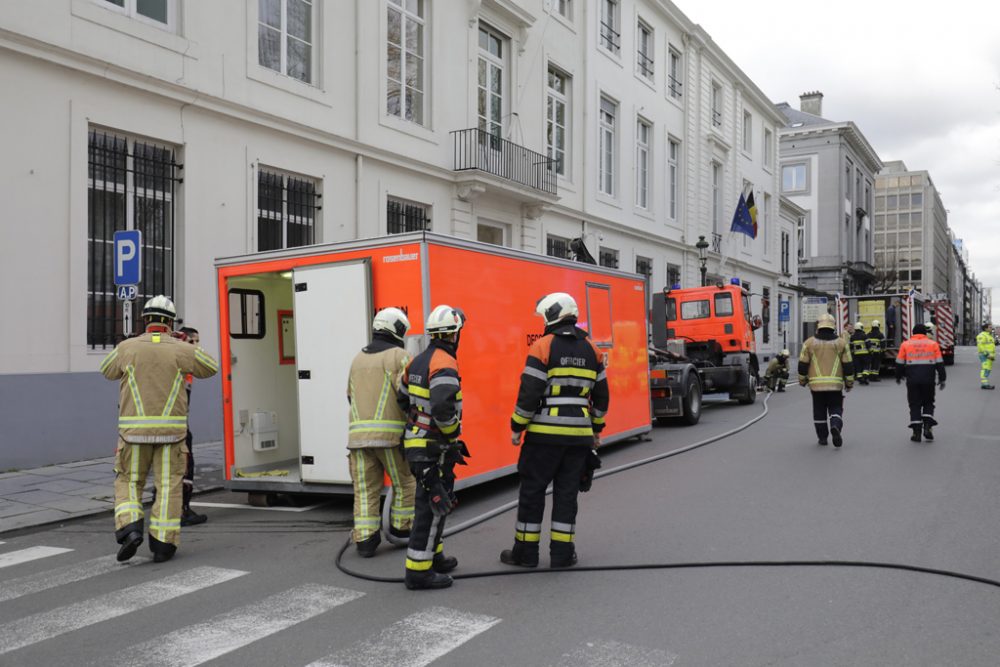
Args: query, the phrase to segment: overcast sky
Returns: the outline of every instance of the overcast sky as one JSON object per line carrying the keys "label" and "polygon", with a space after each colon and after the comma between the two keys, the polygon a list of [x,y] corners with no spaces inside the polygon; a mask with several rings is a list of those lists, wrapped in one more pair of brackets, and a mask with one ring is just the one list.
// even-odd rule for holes
{"label": "overcast sky", "polygon": [[800,93],[817,90],[823,93],[823,117],[836,121],[854,121],[884,161],[903,160],[910,170],[928,170],[949,212],[949,225],[969,248],[971,269],[986,287],[993,287],[994,312],[1000,317],[1000,0],[836,0],[832,2],[801,0],[673,0],[689,18],[699,24],[774,103],[786,102],[798,109]]}

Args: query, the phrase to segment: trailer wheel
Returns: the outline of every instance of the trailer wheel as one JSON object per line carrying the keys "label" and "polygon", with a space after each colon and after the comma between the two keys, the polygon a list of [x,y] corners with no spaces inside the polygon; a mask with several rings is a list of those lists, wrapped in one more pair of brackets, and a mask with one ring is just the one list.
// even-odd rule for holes
{"label": "trailer wheel", "polygon": [[701,415],[702,401],[702,392],[700,382],[692,375],[688,377],[685,392],[685,397],[683,400],[683,414],[680,419],[685,424],[690,426],[698,423]]}
{"label": "trailer wheel", "polygon": [[746,405],[753,404],[756,400],[756,374],[751,366],[746,372],[743,379],[744,391],[738,398],[739,404]]}
{"label": "trailer wheel", "polygon": [[274,494],[263,492],[248,492],[248,504],[254,507],[268,507],[272,505],[274,500]]}

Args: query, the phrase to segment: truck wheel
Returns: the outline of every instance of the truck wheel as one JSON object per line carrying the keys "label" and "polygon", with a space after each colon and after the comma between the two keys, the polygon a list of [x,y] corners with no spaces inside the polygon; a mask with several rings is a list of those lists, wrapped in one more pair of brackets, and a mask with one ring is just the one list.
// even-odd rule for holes
{"label": "truck wheel", "polygon": [[695,377],[689,376],[686,386],[685,397],[683,400],[683,414],[681,418],[682,423],[689,425],[694,425],[698,423],[700,419],[702,404],[702,394],[701,385]]}
{"label": "truck wheel", "polygon": [[739,404],[746,405],[753,404],[756,400],[756,391],[755,374],[752,368],[747,370],[743,379],[744,391],[738,398]]}
{"label": "truck wheel", "polygon": [[263,492],[248,492],[248,504],[254,507],[268,507],[273,505],[275,499],[274,494]]}

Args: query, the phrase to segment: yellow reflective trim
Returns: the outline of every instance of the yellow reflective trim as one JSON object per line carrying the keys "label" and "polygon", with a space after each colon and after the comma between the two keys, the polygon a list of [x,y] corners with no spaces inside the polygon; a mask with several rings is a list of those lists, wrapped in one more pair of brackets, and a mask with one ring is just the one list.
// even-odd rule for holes
{"label": "yellow reflective trim", "polygon": [[175,379],[169,396],[163,410],[162,415],[163,417],[169,416],[172,411],[174,405],[179,394],[179,391],[183,383],[183,376],[179,369],[175,375]]}
{"label": "yellow reflective trim", "polygon": [[551,388],[551,396],[556,396],[560,395],[561,391],[561,385],[553,385]]}
{"label": "yellow reflective trim", "polygon": [[424,388],[417,385],[410,384],[407,388],[410,394],[415,396],[430,399],[430,391],[428,388]]}
{"label": "yellow reflective trim", "polygon": [[443,542],[438,544],[435,550],[435,553],[439,554],[444,552],[443,551],[444,547],[443,546]]}
{"label": "yellow reflective trim", "polygon": [[355,388],[354,384],[353,379],[349,379],[349,399],[351,415],[351,421],[359,421],[359,414],[357,410],[356,402],[354,398],[356,394]]}
{"label": "yellow reflective trim", "polygon": [[455,400],[457,401],[461,401],[463,398],[462,391],[460,390],[456,393]]}
{"label": "yellow reflective trim", "polygon": [[592,423],[596,424],[601,425],[605,424],[605,418],[603,417],[596,417],[592,418]]}
{"label": "yellow reflective trim", "polygon": [[[169,516],[170,474],[170,447],[162,446],[161,476],[160,485],[158,498],[160,502],[160,509],[157,517],[151,517],[151,528],[158,527],[158,532],[157,539],[163,542],[166,541],[167,526],[163,524],[170,519],[161,518]],[[179,518],[176,523],[179,529]]]}
{"label": "yellow reflective trim", "polygon": [[431,569],[433,562],[432,560],[422,561],[417,561],[407,558],[405,562],[405,566],[407,570],[424,571]]}
{"label": "yellow reflective trim", "polygon": [[523,417],[515,412],[512,415],[512,420],[516,423],[523,425],[529,424],[531,420],[530,418]]}
{"label": "yellow reflective trim", "polygon": [[152,342],[157,344],[161,342],[161,337],[159,333],[154,333],[152,336]]}
{"label": "yellow reflective trim", "polygon": [[549,416],[554,416],[552,417],[558,416],[558,408],[554,407],[549,409]]}
{"label": "yellow reflective trim", "polygon": [[131,393],[137,414],[137,415],[142,416],[144,415],[144,410],[141,398],[135,378],[134,373],[134,367],[130,365],[126,368],[128,376],[128,381]]}
{"label": "yellow reflective trim", "polygon": [[523,542],[540,542],[540,533],[527,533],[519,531],[515,533],[515,540]]}
{"label": "yellow reflective trim", "polygon": [[589,369],[567,368],[553,368],[548,370],[547,375],[550,377],[577,377],[596,380],[597,376],[597,372]]}
{"label": "yellow reflective trim", "polygon": [[552,530],[550,534],[551,540],[558,542],[573,542],[575,536],[571,533],[565,533]]}
{"label": "yellow reflective trim", "polygon": [[106,369],[117,356],[118,350],[116,347],[113,351],[108,354],[102,362],[99,370],[103,373]]}
{"label": "yellow reflective trim", "polygon": [[206,366],[213,370],[218,370],[218,366],[216,361],[209,355],[205,353],[198,347],[195,351],[195,355],[196,359],[202,362]]}
{"label": "yellow reflective trim", "polygon": [[536,433],[557,435],[580,436],[593,436],[593,430],[589,427],[565,427],[536,424],[532,423],[527,427],[527,431]]}
{"label": "yellow reflective trim", "polygon": [[580,392],[580,396],[583,397],[588,395],[590,391],[590,387],[583,387]]}
{"label": "yellow reflective trim", "polygon": [[460,423],[456,421],[454,424],[448,425],[443,425],[439,424],[439,428],[442,433],[449,435],[457,431]]}
{"label": "yellow reflective trim", "polygon": [[386,371],[384,375],[383,383],[374,416],[374,420],[381,420],[383,416],[391,383],[391,377],[390,373]]}
{"label": "yellow reflective trim", "polygon": [[404,448],[408,449],[415,448],[426,448],[430,440],[417,438],[412,439],[404,439]]}

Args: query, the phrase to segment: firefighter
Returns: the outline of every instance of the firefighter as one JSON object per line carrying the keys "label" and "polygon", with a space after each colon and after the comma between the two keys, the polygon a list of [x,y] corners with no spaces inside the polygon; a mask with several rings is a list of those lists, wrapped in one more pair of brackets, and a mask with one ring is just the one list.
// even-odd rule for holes
{"label": "firefighter", "polygon": [[868,381],[880,382],[880,371],[885,348],[885,337],[880,328],[880,322],[877,320],[873,320],[866,341],[867,345],[868,357],[867,375]]}
{"label": "firefighter", "polygon": [[766,369],[765,378],[767,386],[770,391],[784,392],[789,375],[787,363],[790,353],[788,349],[783,349],[780,353],[773,358]]}
{"label": "firefighter", "polygon": [[995,358],[995,340],[989,323],[982,324],[982,331],[976,336],[977,349],[981,366],[980,376],[981,382],[981,389],[988,390],[993,390],[995,387],[989,383],[993,362]]}
{"label": "firefighter", "polygon": [[349,374],[347,394],[350,407],[350,422],[347,447],[354,493],[354,525],[352,537],[359,555],[366,558],[374,556],[380,541],[380,501],[385,475],[389,476],[393,489],[393,501],[390,511],[389,535],[401,544],[408,540],[414,514],[415,481],[407,465],[400,446],[407,417],[394,398],[409,358],[404,349],[404,338],[411,325],[403,310],[391,307],[378,311],[372,323],[373,340],[354,357]]}
{"label": "firefighter", "polygon": [[577,327],[578,308],[574,299],[566,293],[552,293],[539,300],[535,309],[545,322],[544,335],[531,345],[521,377],[516,405],[511,418],[511,444],[519,447],[524,439],[518,462],[520,489],[513,549],[503,550],[499,558],[504,564],[537,567],[546,489],[551,482],[553,489],[549,555],[551,568],[570,567],[577,562],[574,540],[579,490],[591,474],[600,432],[604,427],[609,400],[609,392],[602,356],[583,330]]}
{"label": "firefighter", "polygon": [[850,345],[856,371],[856,376],[860,385],[868,385],[868,367],[869,357],[874,357],[874,355],[869,355],[868,348],[867,335],[864,330],[863,323],[859,321],[854,325],[854,330],[850,338]]}
{"label": "firefighter", "polygon": [[[193,491],[194,466],[193,449],[193,435],[189,427],[186,436],[187,453],[185,471],[182,481],[183,485],[182,500],[181,527],[186,527],[207,522],[207,515],[199,514],[191,509],[190,504]],[[197,347],[200,345],[200,335],[197,329],[185,326],[180,328],[177,333],[177,337],[184,341]],[[194,376],[190,373],[185,376],[185,388],[189,407]]]}
{"label": "firefighter", "polygon": [[126,561],[134,555],[143,540],[144,520],[142,493],[149,470],[153,469],[156,501],[152,506],[149,529],[150,548],[157,563],[169,560],[177,550],[181,525],[182,479],[185,470],[188,403],[186,394],[180,391],[187,373],[199,378],[211,378],[218,370],[217,362],[199,347],[187,344],[172,335],[176,311],[173,302],[165,296],[159,295],[147,300],[142,312],[146,333],[123,341],[103,360],[99,371],[110,380],[120,380],[119,415],[118,425],[119,435],[115,466],[115,512],[116,540],[121,545],[117,555],[117,561]]}
{"label": "firefighter", "polygon": [[854,382],[854,365],[847,343],[835,333],[835,320],[830,314],[822,314],[818,320],[816,334],[804,343],[798,365],[799,384],[811,388],[814,422],[819,445],[828,445],[828,435],[832,435],[833,445],[838,448],[842,446],[843,416],[843,391],[850,391]]}
{"label": "firefighter", "polygon": [[932,427],[938,424],[934,418],[935,376],[936,371],[938,386],[943,390],[945,386],[946,374],[941,350],[938,343],[928,338],[926,325],[918,324],[913,327],[911,337],[900,346],[896,362],[896,383],[900,384],[904,375],[907,382],[907,396],[910,414],[909,426],[912,431],[911,441],[921,442],[921,431],[926,441],[934,441]]}
{"label": "firefighter", "polygon": [[469,454],[461,440],[462,396],[457,358],[460,333],[467,319],[462,311],[447,305],[439,305],[432,310],[425,324],[425,332],[431,336],[430,347],[411,361],[407,368],[397,396],[398,404],[408,416],[403,440],[405,457],[416,480],[415,514],[408,545],[405,567],[405,585],[410,590],[446,588],[452,585],[453,579],[446,574],[457,567],[457,558],[444,556],[442,538],[446,516],[453,510],[457,502],[453,492],[455,463],[464,463],[463,455]]}

